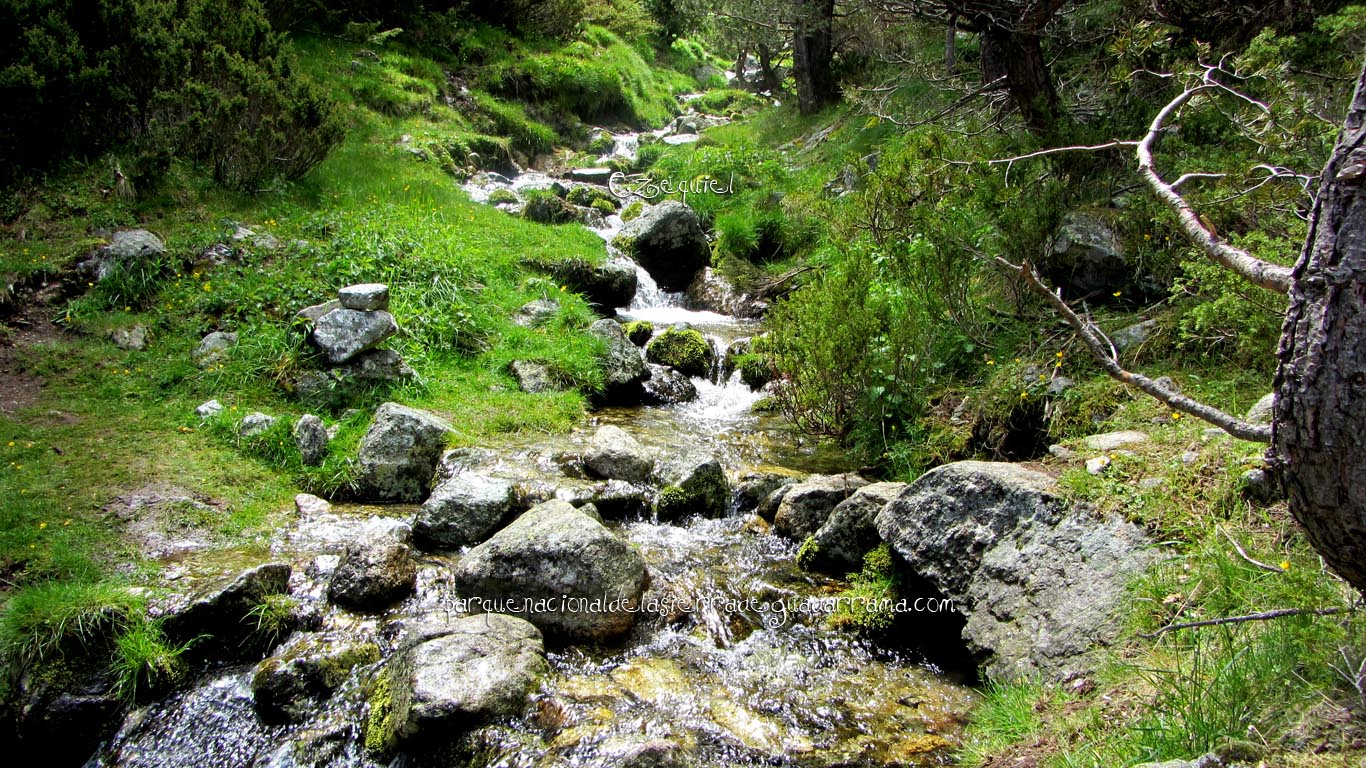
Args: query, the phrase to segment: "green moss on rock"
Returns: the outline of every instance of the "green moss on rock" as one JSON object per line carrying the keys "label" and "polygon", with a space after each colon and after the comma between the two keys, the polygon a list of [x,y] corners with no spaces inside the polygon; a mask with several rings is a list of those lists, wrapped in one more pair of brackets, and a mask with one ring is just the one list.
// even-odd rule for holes
{"label": "green moss on rock", "polygon": [[627,338],[634,344],[638,346],[645,346],[653,335],[654,331],[653,323],[646,321],[631,321],[623,324],[622,329]]}
{"label": "green moss on rock", "polygon": [[621,215],[623,222],[628,222],[640,216],[644,211],[644,204],[638,200],[630,203],[623,209]]}
{"label": "green moss on rock", "polygon": [[690,494],[677,486],[666,486],[659,492],[656,502],[656,514],[662,520],[677,519],[687,514],[690,498]]}
{"label": "green moss on rock", "polygon": [[714,357],[714,353],[705,337],[699,332],[693,329],[671,328],[652,340],[646,348],[647,359],[652,362],[669,366],[690,377],[704,377],[709,373]]}

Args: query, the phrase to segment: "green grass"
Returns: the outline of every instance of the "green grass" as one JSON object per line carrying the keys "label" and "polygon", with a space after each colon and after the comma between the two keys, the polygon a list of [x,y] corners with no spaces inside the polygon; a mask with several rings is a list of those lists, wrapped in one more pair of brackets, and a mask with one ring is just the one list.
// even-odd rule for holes
{"label": "green grass", "polygon": [[965,736],[966,745],[957,755],[960,764],[972,768],[985,765],[989,756],[1005,747],[1034,737],[1044,726],[1042,708],[1059,695],[1036,682],[1003,683],[990,680],[983,690],[983,699],[973,712]]}

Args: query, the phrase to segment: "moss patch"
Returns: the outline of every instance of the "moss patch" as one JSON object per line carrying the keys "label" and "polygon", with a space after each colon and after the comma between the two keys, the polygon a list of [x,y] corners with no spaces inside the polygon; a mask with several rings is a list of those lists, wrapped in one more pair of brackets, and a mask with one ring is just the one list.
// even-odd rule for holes
{"label": "moss patch", "polygon": [[651,362],[669,366],[690,377],[704,377],[708,375],[714,358],[714,354],[709,343],[701,333],[693,329],[671,328],[652,340],[646,348],[647,359]]}

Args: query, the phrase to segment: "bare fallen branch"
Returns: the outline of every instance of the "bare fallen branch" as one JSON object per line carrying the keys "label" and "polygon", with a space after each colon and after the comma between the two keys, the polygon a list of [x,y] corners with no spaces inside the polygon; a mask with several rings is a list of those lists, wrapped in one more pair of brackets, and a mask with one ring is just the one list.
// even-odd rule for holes
{"label": "bare fallen branch", "polygon": [[1249,614],[1167,625],[1154,632],[1141,634],[1143,639],[1155,639],[1169,632],[1184,629],[1259,621],[1271,620],[1284,617],[1302,615],[1324,616],[1355,612],[1356,607],[1333,607],[1320,609],[1279,609]]}
{"label": "bare fallen branch", "polygon": [[1175,410],[1198,418],[1220,428],[1236,438],[1261,443],[1270,443],[1271,426],[1249,423],[1187,396],[1172,391],[1146,376],[1126,370],[1119,363],[1114,348],[1094,324],[1078,315],[1060,296],[1044,284],[1032,267],[1027,264],[1016,265],[1000,257],[991,257],[999,266],[1017,274],[1032,291],[1045,299],[1071,325],[1093,357],[1108,375],[1157,399]]}
{"label": "bare fallen branch", "polygon": [[1221,526],[1217,528],[1231,543],[1242,559],[1255,567],[1270,572],[1279,573],[1285,572],[1279,567],[1262,562],[1250,556],[1236,539]]}

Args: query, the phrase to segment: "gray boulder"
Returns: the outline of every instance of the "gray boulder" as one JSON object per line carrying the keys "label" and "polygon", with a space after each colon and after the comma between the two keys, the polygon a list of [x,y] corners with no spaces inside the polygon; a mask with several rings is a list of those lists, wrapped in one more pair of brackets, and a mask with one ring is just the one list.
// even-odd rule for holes
{"label": "gray boulder", "polygon": [[840,575],[859,570],[865,555],[880,543],[875,521],[878,514],[906,487],[906,483],[880,482],[863,486],[833,508],[825,522],[809,539],[810,544],[803,547],[798,564],[805,569],[821,571]]}
{"label": "gray boulder", "polygon": [[638,217],[627,223],[613,242],[622,250],[634,258],[654,279],[661,288],[667,291],[684,291],[699,271],[710,263],[710,248],[696,214],[690,207],[678,201],[666,201],[648,208]]}
{"label": "gray boulder", "polygon": [[316,707],[317,700],[327,696],[344,682],[354,667],[380,661],[380,651],[375,643],[338,635],[301,635],[287,643],[280,651],[258,664],[253,672],[251,684],[255,706],[262,719],[271,723],[300,722],[306,719]]}
{"label": "gray boulder", "polygon": [[607,351],[603,359],[604,375],[604,387],[602,398],[606,403],[627,405],[641,402],[641,385],[650,375],[640,350],[626,336],[618,322],[604,318],[592,324],[590,332],[606,341]]}
{"label": "gray boulder", "polygon": [[1113,292],[1126,290],[1134,279],[1133,269],[1108,218],[1102,213],[1087,211],[1074,211],[1065,216],[1044,262],[1043,271],[1053,284],[1061,288],[1067,297],[1091,297],[1098,300],[1110,300]]}
{"label": "gray boulder", "polygon": [[1270,424],[1273,419],[1273,414],[1275,402],[1275,393],[1268,393],[1259,399],[1246,414],[1245,420],[1254,424]]}
{"label": "gray boulder", "polygon": [[148,344],[148,330],[146,326],[141,324],[123,328],[116,328],[110,332],[110,337],[114,344],[121,349],[131,351],[141,351],[146,349]]}
{"label": "gray boulder", "polygon": [[344,363],[360,353],[373,348],[397,332],[398,327],[392,315],[386,311],[361,311],[343,307],[328,312],[320,317],[314,325],[310,338],[332,365]]}
{"label": "gray boulder", "polygon": [[670,521],[694,514],[715,518],[727,514],[731,500],[730,486],[717,457],[702,451],[692,451],[666,461],[657,474],[662,486],[656,502],[656,514],[661,521]]}
{"label": "gray boulder", "polygon": [[514,510],[514,489],[511,482],[471,472],[461,472],[442,480],[416,514],[413,525],[415,538],[423,549],[455,549],[480,543],[490,536]]}
{"label": "gray boulder", "polygon": [[216,399],[212,399],[203,403],[195,408],[195,414],[202,418],[207,418],[216,415],[224,410],[224,406]]}
{"label": "gray boulder", "polygon": [[800,542],[814,534],[826,521],[835,507],[869,482],[855,473],[824,476],[814,476],[789,488],[775,512],[773,521],[776,533]]}
{"label": "gray boulder", "polygon": [[698,394],[696,386],[689,377],[668,366],[651,363],[647,365],[650,376],[642,385],[642,402],[647,405],[669,405],[697,400]]}
{"label": "gray boulder", "polygon": [[610,315],[612,309],[629,306],[636,293],[639,283],[634,262],[621,258],[611,258],[600,264],[594,264],[578,259],[546,260],[542,259],[525,259],[524,264],[530,268],[550,274],[555,280],[571,290],[584,296],[592,305]]}
{"label": "gray boulder", "polygon": [[517,716],[525,707],[529,697],[548,670],[541,634],[536,627],[521,619],[501,614],[480,614],[456,620],[441,635],[418,643],[394,655],[372,698],[366,729],[366,746],[382,755],[413,744],[449,741],[454,736],[495,718]]}
{"label": "gray boulder", "polygon": [[238,426],[238,437],[243,438],[251,438],[256,437],[268,431],[276,422],[276,418],[260,412],[253,412],[243,417]]}
{"label": "gray boulder", "polygon": [[310,332],[319,319],[334,310],[344,308],[340,300],[334,299],[326,302],[310,306],[298,311],[294,317],[295,321]]}
{"label": "gray boulder", "polygon": [[999,680],[1032,676],[1061,677],[1089,669],[1083,655],[1095,645],[1112,642],[1120,630],[1113,617],[1125,594],[1126,582],[1151,560],[1147,539],[1139,529],[1117,517],[1099,521],[1088,509],[1070,509],[1048,476],[1010,464],[985,462],[957,462],[926,473],[883,509],[875,521],[879,533],[918,576],[925,578],[967,618],[963,636],[971,650],[984,660],[988,673]]}
{"label": "gray boulder", "polygon": [[649,582],[644,560],[637,550],[596,521],[558,499],[535,506],[485,542],[471,549],[454,568],[454,577],[463,594],[487,601],[512,601],[505,604],[552,637],[571,642],[596,642],[609,640],[628,631],[634,623],[641,596]]}
{"label": "gray boulder", "polygon": [[526,304],[519,308],[514,318],[514,323],[524,327],[536,327],[551,319],[559,310],[560,303],[552,299],[537,299]]}
{"label": "gray boulder", "polygon": [[312,414],[305,414],[298,419],[293,428],[292,433],[296,446],[300,453],[302,461],[305,466],[315,466],[321,463],[327,452],[329,437],[326,427],[320,418]]}
{"label": "gray boulder", "polygon": [[1082,439],[1082,446],[1085,450],[1092,451],[1108,452],[1143,444],[1149,442],[1150,438],[1146,433],[1134,430],[1125,430],[1087,436]]}
{"label": "gray boulder", "polygon": [[137,269],[148,271],[158,270],[157,261],[166,255],[166,248],[158,237],[145,229],[115,231],[109,243],[97,249],[79,262],[76,268],[79,276],[87,282],[99,282],[105,280],[118,269]]}
{"label": "gray boulder", "polygon": [[347,545],[329,583],[328,597],[335,604],[359,610],[380,610],[413,593],[416,583],[416,566],[411,553],[412,528],[408,525],[388,518],[371,518],[362,528],[356,540]]}
{"label": "gray boulder", "polygon": [[357,460],[360,468],[359,491],[364,498],[381,501],[400,501],[417,502],[425,498],[448,433],[454,431],[449,423],[431,414],[387,401],[377,409],[372,423],[360,444]]}
{"label": "gray boulder", "polygon": [[[797,483],[800,478],[785,473],[757,470],[744,473],[739,477],[735,486],[735,499],[740,513],[755,512],[766,499],[779,488]],[[770,521],[776,512],[777,502],[768,517]]]}
{"label": "gray boulder", "polygon": [[548,366],[530,360],[513,360],[507,368],[522,391],[533,394],[558,391],[563,389],[554,379]]}
{"label": "gray boulder", "polygon": [[685,306],[690,309],[711,311],[743,318],[760,318],[768,308],[766,303],[754,299],[737,291],[730,281],[722,276],[709,266],[704,266],[696,275],[685,291]]}
{"label": "gray boulder", "polygon": [[583,456],[584,463],[590,471],[603,478],[624,480],[631,482],[644,482],[649,478],[654,466],[654,459],[634,438],[618,427],[611,425],[606,425],[599,428],[590,440]]}
{"label": "gray boulder", "polygon": [[375,349],[362,352],[344,363],[326,370],[308,370],[300,372],[287,385],[288,390],[300,401],[324,407],[340,407],[350,402],[374,386],[400,382],[414,377],[415,373],[395,350]]}
{"label": "gray boulder", "polygon": [[365,283],[348,286],[339,290],[338,299],[343,308],[362,311],[370,311],[387,310],[389,306],[390,295],[388,285],[376,283]]}
{"label": "gray boulder", "polygon": [[786,496],[796,484],[795,480],[793,483],[785,483],[778,486],[760,501],[755,508],[755,514],[761,519],[771,523],[775,521],[777,512]]}
{"label": "gray boulder", "polygon": [[237,659],[261,652],[272,639],[256,631],[257,624],[250,613],[270,596],[287,594],[291,567],[285,563],[265,563],[203,586],[190,595],[173,599],[159,611],[163,619],[162,627],[168,639],[177,645],[205,635],[213,636],[215,642],[193,644],[189,650],[190,657]]}
{"label": "gray boulder", "polygon": [[1146,320],[1122,328],[1109,335],[1110,339],[1118,352],[1126,352],[1143,344],[1151,335],[1157,326],[1156,320]]}
{"label": "gray boulder", "polygon": [[199,368],[206,368],[225,360],[229,351],[238,342],[238,334],[230,332],[215,331],[205,335],[192,354],[192,359]]}

